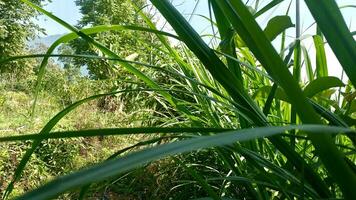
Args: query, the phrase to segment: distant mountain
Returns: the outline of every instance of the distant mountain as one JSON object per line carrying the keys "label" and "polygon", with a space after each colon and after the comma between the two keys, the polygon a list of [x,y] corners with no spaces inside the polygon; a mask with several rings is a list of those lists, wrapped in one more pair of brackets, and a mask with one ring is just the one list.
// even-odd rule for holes
{"label": "distant mountain", "polygon": [[[58,34],[56,35],[52,35],[45,37],[39,37],[33,40],[28,42],[28,46],[31,48],[34,48],[39,45],[43,45],[48,48],[49,47],[58,39],[62,36],[64,35],[62,34]],[[89,72],[86,67],[81,67],[80,71],[83,76],[88,76]],[[63,64],[62,62],[58,60],[59,59],[55,57],[51,59],[63,68]],[[53,53],[56,54],[58,54],[57,48]]]}
{"label": "distant mountain", "polygon": [[[59,34],[57,35],[52,35],[44,37],[38,37],[33,40],[28,42],[28,46],[31,50],[32,49],[38,50],[37,47],[40,46],[44,47],[42,51],[39,51],[33,52],[38,54],[41,53],[45,53],[46,50],[58,39],[63,35]],[[59,62],[58,58],[55,57],[51,59],[53,60],[53,61],[62,66],[62,63]],[[57,54],[58,52],[56,48],[53,53],[53,54]]]}
{"label": "distant mountain", "polygon": [[44,37],[39,37],[33,40],[28,42],[29,47],[34,47],[41,44],[47,47],[49,47],[51,45],[58,39],[63,35],[59,34],[57,35],[52,35]]}

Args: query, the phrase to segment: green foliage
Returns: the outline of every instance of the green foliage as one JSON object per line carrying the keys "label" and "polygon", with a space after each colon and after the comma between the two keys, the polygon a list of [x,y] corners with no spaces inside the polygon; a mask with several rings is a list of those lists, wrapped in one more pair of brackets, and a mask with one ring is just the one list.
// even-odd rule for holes
{"label": "green foliage", "polygon": [[268,22],[267,26],[264,31],[267,37],[270,41],[273,41],[274,39],[288,28],[294,27],[294,25],[292,22],[290,17],[288,16],[277,16],[273,18]]}
{"label": "green foliage", "polygon": [[[79,7],[83,16],[77,27],[81,28],[89,26],[106,25],[144,25],[143,21],[139,17],[133,6],[130,4],[130,0],[77,0],[76,3]],[[104,45],[109,47],[110,50],[117,53],[120,57],[124,58],[129,56],[133,56],[133,60],[137,60],[150,63],[152,58],[151,50],[146,43],[154,43],[153,36],[152,34],[145,32],[131,31],[123,30],[119,32],[112,31],[99,33],[94,36],[94,39]],[[74,59],[74,63],[78,67],[84,66],[88,68],[90,74],[93,78],[100,79],[117,77],[118,73],[110,67],[110,62],[103,60]],[[100,51],[82,39],[78,39],[70,43],[70,47],[72,47],[75,54],[97,55],[101,55]],[[139,6],[144,6],[143,1],[134,1]],[[124,71],[119,71],[120,76],[127,76]]]}
{"label": "green foliage", "polygon": [[[27,52],[26,42],[30,39],[34,38],[39,31],[44,31],[40,27],[30,20],[38,14],[28,7],[19,1],[15,1],[1,0],[0,3],[0,59],[10,56],[25,54]],[[24,60],[11,63],[1,64],[0,69],[0,73],[7,72],[15,72],[19,75],[30,70],[34,63],[30,63]],[[43,2],[43,0],[35,0],[34,3],[39,3]]]}
{"label": "green foliage", "polygon": [[328,72],[326,54],[325,56],[324,42],[321,36],[317,35],[316,35],[314,36],[313,36],[316,52],[316,73],[317,77],[319,77],[328,76]]}
{"label": "green foliage", "polygon": [[82,140],[78,140],[74,142],[62,139],[62,140],[47,141],[47,142],[41,144],[40,146],[35,152],[36,157],[45,163],[48,168],[55,173],[60,173],[68,169],[74,168],[72,163],[73,163],[75,156],[79,154],[79,145],[78,145],[81,141]]}

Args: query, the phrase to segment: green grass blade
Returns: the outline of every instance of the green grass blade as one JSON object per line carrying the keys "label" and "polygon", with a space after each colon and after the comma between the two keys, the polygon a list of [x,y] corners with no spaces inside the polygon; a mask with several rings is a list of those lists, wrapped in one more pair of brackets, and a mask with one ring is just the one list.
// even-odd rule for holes
{"label": "green grass blade", "polygon": [[254,15],[255,19],[256,18],[268,11],[280,3],[284,1],[285,0],[272,0],[272,1],[262,8],[257,12]]}
{"label": "green grass blade", "polygon": [[340,78],[329,76],[325,77],[321,77],[316,79],[311,82],[304,88],[304,92],[306,96],[310,98],[323,91],[335,87],[342,87],[346,85],[339,79]]}
{"label": "green grass blade", "polygon": [[312,37],[313,38],[316,51],[316,73],[317,77],[329,76],[328,75],[328,71],[326,55],[325,51],[324,42],[322,38],[322,36],[316,35]]}
{"label": "green grass blade", "polygon": [[356,8],[356,5],[343,5],[338,7],[341,9],[346,8]]}
{"label": "green grass blade", "polygon": [[212,136],[202,136],[195,138],[158,146],[125,156],[119,159],[111,160],[80,171],[75,173],[64,176],[48,183],[41,187],[16,199],[37,200],[45,200],[53,198],[69,190],[95,182],[101,181],[127,171],[143,165],[149,162],[169,156],[201,149],[204,148],[227,145],[237,141],[246,141],[259,138],[268,137],[294,129],[317,133],[328,133],[330,134],[342,132],[354,132],[354,130],[339,127],[335,127],[316,125],[306,125],[302,126],[274,127],[257,128],[234,131],[219,134]]}
{"label": "green grass blade", "polygon": [[349,78],[353,85],[356,86],[356,47],[356,43],[350,32],[340,11],[337,4],[334,0],[326,0],[320,1],[308,0],[304,0],[317,23],[324,35],[330,46]]}
{"label": "green grass blade", "polygon": [[274,17],[270,20],[269,21],[265,29],[264,30],[265,34],[270,41],[273,41],[276,37],[282,33],[287,29],[295,26],[292,22],[290,17],[286,15],[282,15],[284,16],[276,16]]}
{"label": "green grass blade", "polygon": [[277,84],[274,84],[271,89],[269,94],[268,95],[265,105],[263,109],[263,113],[266,115],[268,115],[269,112],[272,105],[273,100],[276,94],[276,93],[278,86]]}
{"label": "green grass blade", "polygon": [[227,131],[231,131],[231,129],[215,128],[197,128],[191,127],[193,128],[177,127],[162,127],[164,128],[156,127],[141,127],[137,128],[121,128],[95,129],[85,130],[71,131],[55,132],[51,132],[48,134],[28,134],[13,136],[0,137],[0,142],[22,141],[31,140],[39,140],[54,139],[67,138],[86,137],[107,136],[122,135],[135,134],[139,134],[146,133],[144,134],[167,133],[176,133],[174,134],[183,133],[214,133]]}
{"label": "green grass blade", "polygon": [[303,55],[306,68],[307,75],[309,82],[313,81],[314,79],[314,74],[311,62],[307,49],[306,50],[305,46],[301,46]]}
{"label": "green grass blade", "polygon": [[[295,28],[295,40],[294,53],[293,72],[293,76],[297,83],[299,83],[301,79],[301,71],[302,67],[301,54],[301,42],[300,37],[301,33],[300,29],[301,25],[300,20],[300,0],[296,0],[295,3],[295,8],[296,14],[295,19],[296,23]],[[293,124],[297,124],[297,114],[294,105],[291,106],[290,115],[290,123]],[[292,138],[290,142],[293,149],[295,148],[296,144],[296,140]],[[296,133],[295,131],[291,131],[291,135],[295,135]]]}
{"label": "green grass blade", "polygon": [[[226,57],[228,67],[232,73],[234,73],[237,77],[241,83],[243,83],[243,79],[240,66],[239,63],[235,62],[229,57],[237,58],[236,51],[235,42],[234,38],[235,34],[230,24],[221,11],[217,6],[212,5],[213,10],[220,36],[221,40],[220,47],[222,52],[228,55],[230,55]],[[211,1],[212,4],[214,4],[214,1]]]}

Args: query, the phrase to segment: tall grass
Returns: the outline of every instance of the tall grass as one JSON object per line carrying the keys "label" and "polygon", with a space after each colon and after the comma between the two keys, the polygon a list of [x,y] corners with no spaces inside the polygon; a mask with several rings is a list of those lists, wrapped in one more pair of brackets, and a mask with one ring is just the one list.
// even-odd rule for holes
{"label": "tall grass", "polygon": [[[284,52],[277,52],[271,42],[293,25],[289,16],[274,16],[264,31],[256,21],[256,18],[283,1],[273,0],[253,14],[241,0],[209,0],[209,6],[215,17],[210,19],[220,35],[215,39],[221,41],[218,47],[209,46],[168,0],[150,0],[176,32],[177,36],[160,31],[146,14],[137,8],[148,27],[126,26],[101,26],[79,30],[27,0],[21,0],[26,4],[48,16],[73,32],[57,40],[47,52],[41,66],[36,91],[40,90],[40,84],[49,58],[56,46],[74,39],[80,37],[93,45],[105,55],[105,59],[111,60],[113,68],[122,67],[142,80],[149,87],[136,91],[154,92],[160,95],[159,99],[169,112],[174,109],[176,121],[163,123],[156,127],[141,127],[130,129],[108,129],[75,131],[58,133],[51,133],[53,127],[69,112],[86,102],[112,93],[95,95],[74,103],[53,117],[39,134],[0,138],[0,141],[33,141],[32,146],[25,154],[16,170],[12,181],[4,195],[6,199],[18,181],[33,153],[42,141],[48,139],[90,136],[123,135],[141,133],[154,135],[158,138],[163,134],[180,138],[119,157],[117,153],[102,163],[56,179],[36,189],[25,194],[17,199],[49,199],[75,189],[82,188],[80,197],[84,198],[91,183],[102,181],[165,157],[183,154],[182,161],[177,161],[201,188],[211,199],[238,198],[269,199],[275,197],[292,199],[297,198],[342,198],[351,199],[356,197],[355,146],[355,133],[352,120],[353,115],[324,99],[330,97],[328,90],[333,87],[345,86],[338,78],[325,76],[326,65],[319,67],[314,72],[307,50],[302,45],[300,39],[300,23],[297,19],[296,40],[291,44],[287,56]],[[162,52],[173,61],[166,67],[162,67],[127,61],[90,37],[91,34],[112,30],[118,31],[128,29],[135,31],[148,31],[154,33],[165,48]],[[343,67],[351,82],[348,86],[354,90],[356,73],[355,63],[356,51],[356,44],[342,17],[337,4],[332,0],[319,2],[305,0],[322,33],[317,38],[324,35]],[[216,158],[217,163],[205,163],[206,167],[217,168],[218,173],[207,173],[194,166],[195,162],[186,153],[200,150],[210,148],[209,153],[204,155]],[[171,79],[171,84],[160,84],[140,71],[137,65],[164,71]],[[304,65],[307,69],[310,81],[305,88],[301,88],[301,69]],[[166,37],[173,37],[182,41],[179,49],[172,47]],[[319,63],[325,58],[319,45],[325,45],[314,38],[317,47]],[[158,140],[151,140],[144,144],[153,144]],[[293,73],[287,67],[292,63]],[[118,92],[136,92],[131,89]],[[352,100],[342,104],[348,106]],[[352,154],[345,154],[350,148]],[[84,55],[74,55],[80,57],[89,57]],[[256,1],[256,9],[260,4]],[[290,61],[294,54],[294,62]],[[285,43],[284,36],[281,43]]]}

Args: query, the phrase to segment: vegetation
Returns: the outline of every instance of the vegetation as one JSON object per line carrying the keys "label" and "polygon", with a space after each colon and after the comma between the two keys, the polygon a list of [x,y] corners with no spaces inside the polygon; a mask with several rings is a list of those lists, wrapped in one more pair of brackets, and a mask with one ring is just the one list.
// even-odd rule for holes
{"label": "vegetation", "polygon": [[[340,8],[334,0],[315,1],[304,0],[315,20],[316,33],[313,37],[316,64],[312,63],[312,55],[305,44],[301,29],[299,0],[291,0],[285,15],[272,15],[264,29],[257,22],[259,17],[272,10],[284,0],[257,1],[227,0],[212,0],[205,2],[209,6],[210,14],[203,19],[210,21],[213,32],[209,45],[193,28],[180,12],[167,0],[151,0],[148,6],[141,1],[76,1],[84,15],[78,27],[72,26],[28,0],[20,0],[28,7],[48,16],[72,32],[57,40],[44,54],[14,56],[5,53],[0,60],[1,67],[19,60],[36,60],[38,67],[31,79],[10,78],[3,75],[1,103],[1,125],[17,127],[26,121],[26,134],[20,127],[10,131],[19,133],[0,136],[0,141],[9,151],[0,151],[1,176],[11,178],[7,181],[0,179],[0,188],[3,192],[3,198],[30,199],[200,199],[353,199],[356,195],[356,148],[355,69],[356,43],[342,16]],[[325,51],[327,44],[331,47],[350,81],[344,83],[339,77],[328,76],[328,58]],[[175,31],[176,35],[162,31],[156,27],[149,6],[157,10]],[[50,61],[49,57],[59,57],[65,65],[63,69]],[[88,66],[90,78],[81,76],[79,67]],[[295,26],[295,36],[292,42],[286,38],[286,33]],[[293,25],[294,17],[289,15],[290,8],[295,8],[297,14]],[[61,55],[54,55],[54,49],[61,45]],[[100,16],[92,16],[93,5]],[[128,16],[123,22],[121,9]],[[21,113],[26,113],[23,118],[14,117]],[[177,45],[171,44],[173,39],[179,41]],[[275,47],[277,42],[281,47],[278,52]]]}
{"label": "vegetation", "polygon": [[[1,0],[0,3],[0,56],[13,56],[17,55],[26,54],[28,49],[26,49],[26,40],[35,37],[36,32],[42,31],[39,26],[29,20],[39,14],[33,10],[19,1],[11,1]],[[27,62],[23,60],[18,61],[10,64],[2,63],[1,68],[1,72],[3,73],[11,71],[12,73],[17,72],[17,74],[25,76],[24,73],[28,72],[33,64]],[[41,0],[37,0],[33,3],[39,3],[44,2]]]}

